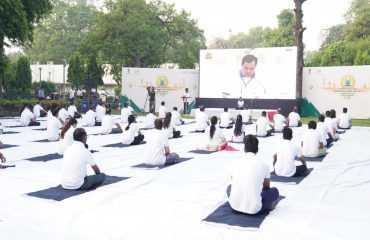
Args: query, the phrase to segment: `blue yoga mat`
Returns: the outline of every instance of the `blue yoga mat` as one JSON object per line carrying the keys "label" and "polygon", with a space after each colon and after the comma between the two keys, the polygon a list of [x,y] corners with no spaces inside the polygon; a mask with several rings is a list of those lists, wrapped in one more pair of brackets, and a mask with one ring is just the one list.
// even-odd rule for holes
{"label": "blue yoga mat", "polygon": [[180,125],[189,125],[195,123],[195,121],[189,121],[191,122],[186,122]]}
{"label": "blue yoga mat", "polygon": [[13,131],[5,131],[7,132],[3,132],[3,134],[16,134],[21,132]]}
{"label": "blue yoga mat", "polygon": [[39,140],[30,141],[33,142],[45,143],[50,142],[56,142],[54,141],[50,141],[47,139],[43,139]]}
{"label": "blue yoga mat", "polygon": [[38,129],[33,129],[31,130],[40,131],[44,131],[48,129],[46,128],[40,128]]}
{"label": "blue yoga mat", "polygon": [[[104,145],[101,147],[115,147],[122,148],[131,146],[135,146],[136,145],[122,144],[122,142],[118,142],[120,143],[116,143]],[[145,144],[146,142],[147,141],[142,141],[139,145]]]}
{"label": "blue yoga mat", "polygon": [[6,128],[14,128],[27,127],[25,126],[21,126],[15,125],[17,126],[6,126]]}
{"label": "blue yoga mat", "polygon": [[6,144],[2,144],[1,146],[0,144],[0,149],[4,149],[14,147],[20,146],[18,145]]}
{"label": "blue yoga mat", "polygon": [[242,144],[244,144],[244,142],[239,142],[229,141],[229,143]]}
{"label": "blue yoga mat", "polygon": [[322,162],[324,158],[325,158],[327,154],[324,155],[319,157],[308,157],[304,156],[304,158],[306,161],[321,162]]}
{"label": "blue yoga mat", "polygon": [[134,168],[151,169],[160,169],[175,165],[179,163],[187,161],[193,158],[191,157],[189,158],[179,158],[178,162],[177,162],[173,164],[166,164],[163,166],[150,165],[145,163],[142,163],[137,165],[131,166]]}
{"label": "blue yoga mat", "polygon": [[209,154],[217,152],[218,151],[211,151],[203,150],[197,149],[199,150],[192,150],[188,152],[199,154]]}
{"label": "blue yoga mat", "polygon": [[41,161],[45,162],[49,161],[63,158],[63,155],[59,155],[58,153],[54,153],[50,154],[28,158],[25,160],[34,161]]}
{"label": "blue yoga mat", "polygon": [[[268,211],[255,215],[250,215],[238,212],[233,210],[228,201],[219,207],[213,212],[204,219],[202,221],[213,223],[222,224],[237,227],[258,229],[266,217],[269,213]],[[280,196],[278,200],[279,201],[285,198],[284,196]]]}
{"label": "blue yoga mat", "polygon": [[347,131],[344,130],[342,131],[337,131],[338,134],[343,134]]}
{"label": "blue yoga mat", "polygon": [[0,169],[11,168],[9,167],[14,167],[17,165],[0,165]]}
{"label": "blue yoga mat", "polygon": [[[45,199],[49,199],[57,201],[61,201],[65,199],[85,193],[91,191],[95,190],[96,189],[84,190],[71,190],[63,189],[61,185],[57,185],[59,186],[49,188],[47,189],[29,193],[26,195],[31,196]],[[107,185],[119,182],[128,179],[128,177],[109,176],[107,175],[103,185]]]}
{"label": "blue yoga mat", "polygon": [[271,176],[270,180],[274,182],[291,183],[299,184],[300,182],[312,172],[313,168],[308,168],[307,173],[306,171],[305,175],[296,177],[289,177],[277,176],[275,172],[273,172],[269,175]]}

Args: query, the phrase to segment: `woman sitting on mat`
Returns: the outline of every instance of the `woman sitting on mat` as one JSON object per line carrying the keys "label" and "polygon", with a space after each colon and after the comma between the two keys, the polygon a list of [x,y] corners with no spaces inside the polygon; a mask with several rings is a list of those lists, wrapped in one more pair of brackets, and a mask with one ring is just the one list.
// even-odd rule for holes
{"label": "woman sitting on mat", "polygon": [[167,133],[168,139],[175,138],[181,137],[180,136],[181,132],[180,131],[176,131],[173,120],[171,122],[172,114],[171,112],[167,112],[163,121],[163,128],[166,133]]}
{"label": "woman sitting on mat", "polygon": [[128,123],[123,132],[123,137],[122,142],[123,144],[136,145],[140,144],[140,142],[142,142],[144,138],[144,136],[141,132],[137,123],[136,124],[136,119],[134,115],[129,115],[128,119]]}
{"label": "woman sitting on mat", "polygon": [[77,120],[74,118],[70,118],[64,126],[60,134],[60,140],[59,142],[60,146],[58,150],[58,154],[63,155],[68,146],[72,145],[74,140],[73,139],[73,134],[75,130],[77,127]]}
{"label": "woman sitting on mat", "polygon": [[217,125],[217,121],[218,121],[216,116],[211,117],[211,125],[205,129],[205,140],[207,143],[204,149],[210,151],[219,151],[224,149],[227,145],[226,139],[222,131]]}
{"label": "woman sitting on mat", "polygon": [[242,121],[242,117],[239,113],[239,115],[237,115],[237,118],[234,126],[232,140],[233,142],[237,142],[239,143],[243,142],[243,139],[245,135],[246,129],[246,128]]}

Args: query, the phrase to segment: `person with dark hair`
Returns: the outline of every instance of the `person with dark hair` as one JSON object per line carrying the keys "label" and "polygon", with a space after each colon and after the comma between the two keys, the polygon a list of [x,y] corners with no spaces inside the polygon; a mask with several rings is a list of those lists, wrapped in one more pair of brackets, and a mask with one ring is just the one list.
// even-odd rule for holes
{"label": "person with dark hair", "polygon": [[334,141],[333,137],[330,132],[329,129],[326,124],[324,124],[325,117],[321,114],[320,114],[318,118],[317,126],[316,127],[316,131],[320,134],[321,138],[323,141],[323,146],[325,147],[329,145]]}
{"label": "person with dark hair", "polygon": [[163,123],[162,119],[155,119],[155,129],[151,133],[147,140],[147,150],[145,163],[151,165],[157,166],[161,166],[173,164],[177,162],[179,158],[179,155],[170,151],[168,139],[166,131],[162,131]]}
{"label": "person with dark hair", "polygon": [[240,112],[241,117],[242,115],[242,120],[243,124],[248,125],[248,124],[252,124],[252,114],[250,109],[249,111],[246,105]]}
{"label": "person with dark hair", "polygon": [[45,117],[47,113],[42,106],[42,103],[39,101],[38,100],[36,104],[33,108],[33,113],[35,118],[41,117]]}
{"label": "person with dark hair", "polygon": [[180,137],[181,133],[180,131],[176,131],[173,121],[170,119],[172,119],[172,115],[171,112],[167,112],[163,121],[163,130],[166,132],[169,139],[174,138],[176,138]]}
{"label": "person with dark hair", "polygon": [[20,120],[20,126],[40,126],[40,122],[37,122],[36,119],[31,111],[31,107],[30,105],[26,105],[21,113]]}
{"label": "person with dark hair", "polygon": [[136,124],[136,119],[134,115],[129,115],[128,118],[128,123],[123,132],[123,137],[122,142],[123,144],[136,145],[140,144],[143,141],[144,137],[141,132],[137,123]]}
{"label": "person with dark hair", "polygon": [[102,126],[102,119],[106,116],[106,112],[107,110],[104,104],[100,101],[99,101],[96,106],[95,111],[96,114],[95,123],[94,125],[97,126]]}
{"label": "person with dark hair", "polygon": [[73,118],[70,118],[66,123],[62,129],[61,133],[60,134],[60,138],[59,145],[58,154],[63,155],[68,146],[72,145],[73,141],[73,134],[75,130],[77,127],[77,120]]}
{"label": "person with dark hair", "polygon": [[278,108],[276,113],[273,117],[274,123],[275,132],[281,132],[286,125],[286,118],[280,113],[282,112],[281,108]]}
{"label": "person with dark hair", "polygon": [[[300,150],[291,140],[293,137],[293,133],[292,129],[288,127],[284,127],[282,131],[283,135],[283,140],[278,143],[275,148],[273,156],[275,173],[279,176],[290,177],[294,177],[301,176],[305,174],[307,170],[307,165],[305,160],[303,156],[301,155]],[[303,165],[297,166],[295,164],[295,157],[299,158]]]}
{"label": "person with dark hair", "polygon": [[158,113],[160,119],[161,118],[163,119],[164,118],[166,114],[166,110],[165,103],[163,100],[161,103],[161,107],[160,105]]}
{"label": "person with dark hair", "polygon": [[205,130],[209,124],[208,120],[208,116],[205,112],[205,106],[199,106],[199,112],[196,113],[195,118],[196,123],[195,124],[195,131],[198,132],[203,132],[203,134]]}
{"label": "person with dark hair", "polygon": [[343,112],[339,115],[338,120],[338,128],[341,129],[350,129],[352,125],[351,121],[351,117],[350,116],[347,112],[348,111],[347,108],[343,108]]}
{"label": "person with dark hair", "polygon": [[232,128],[232,126],[233,122],[231,118],[231,114],[228,111],[228,107],[225,107],[224,110],[225,111],[221,113],[220,118],[220,128],[228,128],[226,129]]}
{"label": "person with dark hair", "polygon": [[[123,132],[121,127],[117,122],[116,124],[111,114],[111,109],[109,108],[107,109],[106,110],[106,114],[102,119],[101,125],[102,129],[102,134],[112,134],[121,133]],[[114,124],[117,127],[113,128]]]}
{"label": "person with dark hair", "polygon": [[326,154],[326,149],[323,145],[323,141],[319,133],[315,131],[317,125],[315,121],[309,121],[308,126],[308,131],[306,131],[303,135],[302,142],[301,140],[302,151],[302,155],[306,157],[317,157],[322,156]]}
{"label": "person with dark hair", "polygon": [[59,110],[58,108],[51,110],[53,117],[48,120],[47,123],[47,129],[46,133],[47,135],[47,139],[50,141],[55,141],[59,140],[59,131],[63,126],[64,124],[61,119],[58,118],[58,114]]}
{"label": "person with dark hair", "polygon": [[171,112],[172,116],[173,125],[176,126],[178,126],[184,124],[184,122],[181,118],[181,116],[177,109],[177,107],[173,107],[173,111]]}
{"label": "person with dark hair", "polygon": [[258,159],[256,155],[258,151],[258,139],[249,133],[244,139],[244,150],[246,154],[241,158],[232,164],[232,182],[227,189],[227,194],[229,199],[229,203],[232,209],[238,212],[249,214],[258,214],[275,208],[279,195],[278,189],[274,187],[270,188],[270,172],[269,167],[265,162]]}
{"label": "person with dark hair", "polygon": [[[63,159],[62,160],[62,180],[61,184],[64,189],[77,190],[87,190],[95,188],[102,184],[106,177],[104,173],[101,173],[99,168],[93,159],[92,153],[85,147],[87,140],[87,136],[86,131],[82,128],[76,128],[73,134],[74,143],[65,150]],[[95,173],[95,175],[87,176],[87,172],[86,167],[89,164]]]}
{"label": "person with dark hair", "polygon": [[128,102],[126,102],[125,101],[124,106],[121,110],[121,119],[122,123],[126,123],[128,122],[128,118],[130,115],[134,115],[132,113],[132,111],[129,106]]}
{"label": "person with dark hair", "polygon": [[189,90],[189,88],[185,88],[185,91],[182,97],[184,105],[183,112],[185,114],[189,114],[189,103],[188,101],[190,97]]}
{"label": "person with dark hair", "polygon": [[155,89],[152,85],[151,87],[148,86],[147,88],[149,100],[149,113],[152,109],[153,111],[154,113],[155,111],[155,96],[156,94]]}
{"label": "person with dark hair", "polygon": [[[6,159],[5,156],[0,152],[0,160],[1,160],[1,163],[5,163],[6,162]],[[2,165],[0,164],[0,168]],[[1,144],[0,145],[1,146]],[[1,142],[0,142],[1,143]]]}
{"label": "person with dark hair", "polygon": [[77,108],[72,100],[71,102],[70,100],[70,106],[69,104],[68,110],[67,110],[70,116],[77,119],[78,118],[82,118],[81,114],[78,112]]}
{"label": "person with dark hair", "polygon": [[338,120],[336,116],[336,111],[333,109],[331,109],[330,112],[330,116],[332,123],[332,124],[334,128],[334,133],[336,133],[338,128]]}
{"label": "person with dark hair", "polygon": [[94,107],[95,106],[91,105],[90,104],[89,109],[85,114],[86,121],[86,125],[87,127],[91,127],[96,126],[96,117],[97,115],[95,111],[94,112]]}
{"label": "person with dark hair", "polygon": [[204,149],[210,151],[218,151],[222,150],[227,146],[227,142],[221,129],[217,126],[217,122],[218,120],[216,116],[211,117],[211,124],[205,131],[205,140],[207,144],[205,145]]}
{"label": "person with dark hair", "polygon": [[157,118],[155,114],[154,113],[154,109],[152,109],[154,108],[150,109],[149,113],[146,115],[144,123],[146,129],[147,128],[154,128],[154,123]]}
{"label": "person with dark hair", "polygon": [[[256,127],[256,135],[261,137],[270,136],[275,132],[274,127],[275,126],[272,126],[266,116],[266,111],[262,111],[261,117],[258,120],[257,118]],[[269,126],[270,128],[271,129],[267,130]]]}
{"label": "person with dark hair", "polygon": [[298,110],[297,106],[294,106],[293,111],[289,113],[288,118],[287,126],[292,127],[298,127],[302,126],[301,119],[300,120],[300,115],[298,114]]}
{"label": "person with dark hair", "polygon": [[68,106],[64,106],[66,107],[62,107],[59,109],[58,116],[61,120],[62,119],[63,122],[67,122],[66,121],[68,117],[70,118],[73,116],[69,116],[69,114],[67,110],[65,109],[69,107]]}
{"label": "person with dark hair", "polygon": [[339,135],[336,132],[336,126],[334,126],[334,121],[333,123],[331,116],[330,118],[331,114],[331,112],[332,111],[328,110],[325,112],[325,116],[324,123],[328,128],[330,132],[330,133],[332,136],[334,141],[337,141],[339,139]]}
{"label": "person with dark hair", "polygon": [[236,121],[234,126],[232,140],[234,142],[243,142],[243,141],[245,134],[246,130],[246,126],[245,126],[242,121],[242,117],[239,113],[239,115],[237,115]]}

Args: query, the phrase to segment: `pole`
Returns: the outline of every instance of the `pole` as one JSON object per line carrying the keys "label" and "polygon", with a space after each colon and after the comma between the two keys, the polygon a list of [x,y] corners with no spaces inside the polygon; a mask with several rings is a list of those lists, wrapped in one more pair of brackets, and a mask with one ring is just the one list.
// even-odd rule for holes
{"label": "pole", "polygon": [[65,91],[65,70],[66,64],[64,61],[63,66],[63,98],[65,101],[65,94],[66,96]]}
{"label": "pole", "polygon": [[41,73],[42,67],[39,67],[39,80],[41,83]]}

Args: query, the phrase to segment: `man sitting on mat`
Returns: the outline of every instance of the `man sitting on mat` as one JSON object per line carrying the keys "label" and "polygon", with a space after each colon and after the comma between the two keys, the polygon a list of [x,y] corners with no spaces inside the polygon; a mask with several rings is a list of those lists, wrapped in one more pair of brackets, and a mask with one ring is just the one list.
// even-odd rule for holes
{"label": "man sitting on mat", "polygon": [[338,124],[339,129],[350,129],[352,124],[351,122],[351,118],[347,112],[348,111],[347,108],[343,108],[343,112],[339,115],[338,120],[339,121]]}
{"label": "man sitting on mat", "polygon": [[286,118],[281,114],[282,110],[281,108],[278,108],[276,113],[273,117],[274,123],[275,132],[282,132],[283,129],[286,125]]}
{"label": "man sitting on mat", "polygon": [[[273,157],[274,161],[274,167],[276,175],[280,176],[289,177],[295,177],[304,175],[307,170],[307,166],[306,162],[300,152],[300,150],[294,143],[290,142],[293,137],[293,133],[292,129],[288,127],[284,127],[282,132],[283,134],[283,140],[277,144],[275,148]],[[302,163],[302,165],[298,166],[295,165],[295,158],[298,157]]]}
{"label": "man sitting on mat", "polygon": [[[99,168],[94,161],[92,153],[85,147],[87,140],[87,136],[86,131],[82,128],[76,128],[73,134],[74,143],[68,147],[64,153],[64,156],[62,160],[62,182],[61,184],[64,189],[77,190],[86,190],[95,188],[102,184],[105,179],[106,175],[103,173],[101,173]],[[86,167],[89,164],[94,171],[96,175],[87,176],[87,172]]]}
{"label": "man sitting on mat", "polygon": [[323,145],[323,141],[320,134],[319,133],[315,131],[317,125],[315,121],[310,121],[308,124],[308,131],[307,131],[303,134],[303,138],[301,142],[303,156],[308,157],[318,157],[322,156],[326,154],[326,149]]}
{"label": "man sitting on mat", "polygon": [[205,112],[205,108],[204,106],[200,106],[199,108],[199,112],[196,113],[195,118],[196,122],[195,131],[198,132],[203,132],[203,134],[205,130],[209,124],[208,120],[208,116]]}
{"label": "man sitting on mat", "polygon": [[318,118],[319,121],[317,123],[316,131],[320,134],[323,142],[323,145],[324,147],[330,145],[334,140],[333,136],[331,134],[327,125],[325,124],[324,123],[325,118],[321,113]]}
{"label": "man sitting on mat", "polygon": [[[112,134],[121,133],[123,132],[121,127],[120,124],[116,123],[112,116],[111,115],[111,110],[109,107],[107,110],[106,108],[106,113],[104,117],[102,119],[101,126],[102,130],[102,134]],[[113,128],[114,124],[117,127]]]}
{"label": "man sitting on mat", "polygon": [[274,209],[280,193],[276,187],[270,188],[270,175],[269,166],[264,161],[257,159],[256,155],[258,151],[258,139],[254,136],[249,134],[244,139],[244,150],[246,154],[232,165],[232,184],[228,186],[227,193],[231,208],[236,211],[248,214],[257,214],[265,211]]}
{"label": "man sitting on mat", "polygon": [[288,122],[287,126],[292,127],[298,127],[302,126],[301,119],[300,120],[300,115],[298,113],[298,108],[295,106],[293,109],[293,111],[289,113],[288,118]]}
{"label": "man sitting on mat", "polygon": [[224,109],[224,112],[221,113],[220,118],[220,125],[219,123],[220,128],[232,128],[233,124],[233,122],[231,118],[232,118],[231,114],[228,112],[228,108],[226,106]]}
{"label": "man sitting on mat", "polygon": [[252,124],[252,114],[250,109],[249,111],[246,105],[242,110],[241,108],[240,114],[242,117],[243,124]]}
{"label": "man sitting on mat", "polygon": [[26,105],[23,110],[20,117],[20,126],[40,126],[40,122],[37,122],[36,119],[33,114],[31,110],[31,106],[30,105]]}
{"label": "man sitting on mat", "polygon": [[[262,137],[271,136],[271,134],[275,132],[274,126],[271,125],[267,117],[266,116],[266,111],[262,111],[261,117],[257,120],[256,125],[256,135]],[[266,129],[271,128],[268,130]]]}

